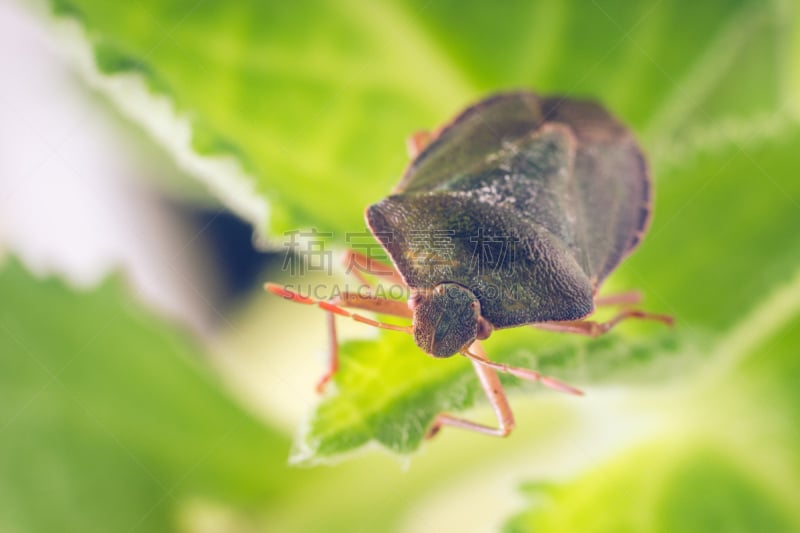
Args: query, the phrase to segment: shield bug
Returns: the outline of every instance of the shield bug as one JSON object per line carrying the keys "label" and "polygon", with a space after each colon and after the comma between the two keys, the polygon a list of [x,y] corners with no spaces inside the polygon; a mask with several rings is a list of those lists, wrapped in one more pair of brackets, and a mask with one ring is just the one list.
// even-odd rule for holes
{"label": "shield bug", "polygon": [[[319,391],[337,369],[337,346],[334,316],[339,314],[376,327],[409,333],[424,352],[438,358],[461,354],[469,358],[497,415],[498,427],[491,427],[447,414],[439,414],[428,433],[433,436],[444,424],[505,437],[514,427],[513,415],[496,374],[500,371],[568,393],[581,394],[579,390],[538,372],[489,360],[480,343],[497,329],[528,325],[547,330],[598,336],[626,318],[650,319],[672,324],[672,318],[630,308],[640,300],[637,292],[602,298],[596,295],[603,281],[639,243],[648,226],[651,213],[651,187],[646,161],[630,132],[597,103],[558,97],[541,97],[528,91],[493,95],[469,107],[448,124],[433,133],[417,133],[408,140],[411,163],[391,195],[366,209],[366,223],[393,263],[378,266],[365,255],[350,251],[346,259],[408,288],[410,296],[407,302],[366,294],[345,293],[330,301],[317,301],[268,282],[266,289],[291,301],[316,305],[329,312],[330,368],[318,385]],[[348,308],[410,318],[410,326],[386,324],[352,312]],[[607,323],[585,319],[600,305],[623,305],[621,311]]]}

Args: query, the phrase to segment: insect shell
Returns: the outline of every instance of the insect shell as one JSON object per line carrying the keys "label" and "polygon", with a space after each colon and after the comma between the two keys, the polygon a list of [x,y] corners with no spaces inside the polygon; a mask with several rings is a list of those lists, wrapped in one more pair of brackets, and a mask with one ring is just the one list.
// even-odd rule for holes
{"label": "insect shell", "polygon": [[[528,91],[495,95],[471,106],[433,135],[412,161],[392,195],[366,209],[367,224],[382,245],[412,293],[408,302],[413,314],[412,330],[415,342],[425,353],[444,358],[466,350],[475,340],[487,339],[493,330],[543,322],[579,320],[592,312],[597,289],[618,263],[638,245],[648,225],[651,211],[651,186],[644,157],[628,130],[597,103],[557,97],[541,97]],[[420,254],[411,236],[441,232],[449,236],[450,258],[446,265],[433,265]],[[479,235],[493,236],[486,254],[487,242],[480,242]]]}

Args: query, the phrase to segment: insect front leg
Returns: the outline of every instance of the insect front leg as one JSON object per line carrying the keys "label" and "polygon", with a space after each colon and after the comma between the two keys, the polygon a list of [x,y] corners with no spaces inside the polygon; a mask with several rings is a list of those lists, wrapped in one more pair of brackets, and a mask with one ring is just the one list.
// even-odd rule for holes
{"label": "insect front leg", "polygon": [[515,424],[513,414],[496,372],[503,372],[528,381],[538,382],[548,387],[568,394],[579,395],[583,394],[580,390],[549,376],[545,376],[533,370],[511,366],[506,364],[489,360],[479,341],[474,341],[469,348],[461,353],[470,359],[481,383],[482,388],[494,410],[498,423],[498,427],[492,427],[447,414],[439,414],[426,436],[429,438],[435,435],[443,425],[448,425],[478,432],[484,434],[501,437],[507,436],[513,429]]}
{"label": "insect front leg", "polygon": [[321,393],[327,383],[333,376],[338,369],[339,364],[338,353],[338,341],[335,322],[335,315],[341,315],[378,328],[410,333],[410,326],[404,326],[377,321],[350,311],[345,308],[352,308],[370,311],[377,313],[407,318],[411,318],[412,314],[406,302],[368,295],[348,292],[342,293],[332,300],[318,300],[304,296],[273,283],[266,283],[264,287],[268,291],[291,301],[308,305],[315,305],[328,312],[329,347],[328,352],[328,369],[317,384],[317,391]]}
{"label": "insect front leg", "polygon": [[553,322],[546,322],[532,325],[536,328],[549,331],[580,334],[595,337],[606,333],[619,323],[624,320],[631,318],[661,322],[669,326],[674,325],[674,319],[668,315],[651,313],[638,310],[628,309],[622,311],[609,321],[603,322],[584,320]]}
{"label": "insect front leg", "polygon": [[[405,302],[378,297],[346,292],[340,295],[335,299],[328,301],[330,305],[342,308],[354,308],[411,319],[412,313]],[[337,371],[339,364],[338,351],[339,345],[336,330],[335,315],[340,313],[336,311],[328,311],[329,346],[328,355],[328,369],[315,386],[318,393],[322,394],[326,385]],[[355,314],[348,315],[357,321],[378,327],[387,325]]]}
{"label": "insect front leg", "polygon": [[[442,426],[447,425],[488,435],[500,437],[505,437],[514,429],[515,423],[512,411],[496,372],[493,368],[484,365],[475,360],[472,360],[473,367],[479,379],[481,386],[497,417],[498,427],[493,427],[443,413],[438,415],[425,437],[432,438],[441,430]],[[486,356],[478,341],[471,345],[470,349]]]}
{"label": "insect front leg", "polygon": [[318,394],[323,394],[326,385],[332,378],[334,374],[338,371],[339,363],[338,351],[339,347],[335,319],[335,313],[327,312],[328,339],[328,364],[326,372],[321,376],[316,385],[315,389]]}

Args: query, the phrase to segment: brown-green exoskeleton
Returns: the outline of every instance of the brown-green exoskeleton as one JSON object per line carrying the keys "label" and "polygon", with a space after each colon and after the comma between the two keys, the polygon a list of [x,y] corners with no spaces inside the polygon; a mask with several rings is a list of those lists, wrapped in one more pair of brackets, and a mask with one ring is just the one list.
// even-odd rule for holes
{"label": "brown-green exoskeleton", "polygon": [[[557,97],[543,97],[524,91],[494,95],[466,109],[451,122],[433,133],[417,133],[409,139],[412,161],[392,194],[366,209],[366,222],[393,264],[381,265],[365,255],[349,251],[347,261],[409,290],[408,302],[366,294],[343,293],[332,301],[316,301],[270,283],[266,289],[293,301],[318,305],[329,312],[331,342],[329,371],[319,383],[320,390],[338,367],[334,317],[337,313],[377,327],[411,333],[418,347],[437,359],[459,354],[470,358],[498,418],[498,427],[491,427],[447,414],[440,414],[430,427],[430,436],[446,424],[502,437],[510,432],[515,422],[496,373],[501,371],[569,393],[580,394],[579,390],[535,371],[490,361],[480,343],[497,329],[531,325],[542,329],[598,336],[625,318],[645,318],[671,323],[671,317],[647,313],[629,307],[639,301],[637,292],[598,298],[600,284],[640,242],[650,222],[652,191],[645,158],[629,131],[597,103]],[[347,310],[358,309],[409,318],[412,325],[398,327]],[[624,305],[614,319],[601,323],[586,319],[598,305]]]}

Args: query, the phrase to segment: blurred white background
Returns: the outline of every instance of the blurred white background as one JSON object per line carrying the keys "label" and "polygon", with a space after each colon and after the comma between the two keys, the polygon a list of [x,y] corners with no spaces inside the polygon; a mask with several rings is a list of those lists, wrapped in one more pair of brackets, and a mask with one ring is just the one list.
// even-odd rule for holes
{"label": "blurred white background", "polygon": [[0,252],[17,256],[38,275],[57,274],[84,288],[98,283],[113,271],[122,270],[140,299],[191,326],[196,331],[206,331],[213,312],[203,302],[209,276],[204,274],[197,246],[187,246],[196,232],[157,195],[147,190],[145,183],[157,181],[158,173],[177,173],[167,158],[118,123],[122,120],[75,78],[58,51],[58,42],[49,36],[45,24],[16,4],[2,2],[0,10],[0,69],[4,74],[0,89]]}

